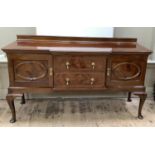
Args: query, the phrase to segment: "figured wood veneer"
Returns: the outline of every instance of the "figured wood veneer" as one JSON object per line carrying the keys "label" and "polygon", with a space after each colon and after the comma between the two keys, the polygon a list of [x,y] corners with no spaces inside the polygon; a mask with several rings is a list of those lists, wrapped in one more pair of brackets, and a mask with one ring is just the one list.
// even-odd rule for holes
{"label": "figured wood veneer", "polygon": [[17,38],[16,42],[10,44],[2,49],[7,54],[8,62],[8,67],[10,84],[8,90],[7,100],[12,113],[12,119],[10,120],[12,123],[16,121],[16,116],[14,102],[15,97],[20,95],[22,98],[22,103],[25,103],[24,93],[42,93],[46,92],[51,93],[55,91],[103,91],[124,91],[129,92],[128,101],[131,101],[131,93],[139,96],[140,100],[138,112],[138,118],[143,118],[141,113],[143,105],[147,95],[145,91],[144,82],[148,55],[152,52],[138,44],[137,43],[137,39],[133,38],[99,38],[77,37],[41,36],[19,35]]}

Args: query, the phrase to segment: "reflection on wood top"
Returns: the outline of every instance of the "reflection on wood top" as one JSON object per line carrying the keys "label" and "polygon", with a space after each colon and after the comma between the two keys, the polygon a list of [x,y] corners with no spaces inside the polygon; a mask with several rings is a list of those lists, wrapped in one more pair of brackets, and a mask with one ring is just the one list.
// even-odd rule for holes
{"label": "reflection on wood top", "polygon": [[140,52],[149,54],[151,51],[137,44],[137,39],[133,38],[99,38],[79,37],[70,37],[50,36],[40,36],[34,35],[36,36],[26,35],[18,35],[16,41],[8,45],[2,49],[2,50],[6,52],[10,52],[14,50],[18,51],[22,50],[23,51],[33,51],[60,52],[88,52],[107,53],[112,52],[116,53],[129,52],[135,53]]}

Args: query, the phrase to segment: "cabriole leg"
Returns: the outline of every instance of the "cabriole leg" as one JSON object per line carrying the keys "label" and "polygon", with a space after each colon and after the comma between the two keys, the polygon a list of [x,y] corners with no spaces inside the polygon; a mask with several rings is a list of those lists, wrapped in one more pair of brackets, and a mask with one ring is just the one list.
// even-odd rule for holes
{"label": "cabriole leg", "polygon": [[23,92],[22,97],[21,104],[25,104],[25,97]]}
{"label": "cabriole leg", "polygon": [[12,119],[11,117],[10,123],[12,123],[16,122],[16,113],[15,109],[14,100],[16,97],[22,97],[23,94],[8,94],[6,98],[8,104],[10,108],[12,115]]}
{"label": "cabriole leg", "polygon": [[14,97],[9,95],[7,95],[6,100],[7,98],[7,102],[10,108],[12,115],[12,119],[11,117],[10,123],[12,123],[16,122],[16,113],[14,103]]}
{"label": "cabriole leg", "polygon": [[128,97],[127,101],[129,102],[133,101],[131,99],[131,92],[128,92]]}
{"label": "cabriole leg", "polygon": [[139,104],[138,113],[138,117],[139,119],[143,119],[142,110],[144,103],[146,99],[147,95],[145,92],[140,92],[138,93],[133,93],[138,96],[139,96],[140,99]]}

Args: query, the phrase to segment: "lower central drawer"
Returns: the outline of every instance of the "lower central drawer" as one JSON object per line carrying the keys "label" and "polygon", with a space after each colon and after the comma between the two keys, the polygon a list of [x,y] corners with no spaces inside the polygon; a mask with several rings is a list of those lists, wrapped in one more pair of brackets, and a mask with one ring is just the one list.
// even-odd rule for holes
{"label": "lower central drawer", "polygon": [[70,89],[71,87],[71,89],[84,88],[94,89],[99,88],[104,88],[105,86],[105,74],[104,72],[100,73],[96,72],[98,73],[92,72],[94,73],[56,73],[54,76],[54,88],[58,89],[62,89],[66,88]]}

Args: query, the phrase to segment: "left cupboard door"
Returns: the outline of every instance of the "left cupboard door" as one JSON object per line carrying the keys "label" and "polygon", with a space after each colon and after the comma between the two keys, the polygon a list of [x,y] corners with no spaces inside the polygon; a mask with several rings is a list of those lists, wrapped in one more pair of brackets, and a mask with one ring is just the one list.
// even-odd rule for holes
{"label": "left cupboard door", "polygon": [[10,82],[10,86],[23,87],[53,87],[53,64],[52,56],[48,54],[11,54],[9,55],[8,56],[8,62],[9,72]]}

